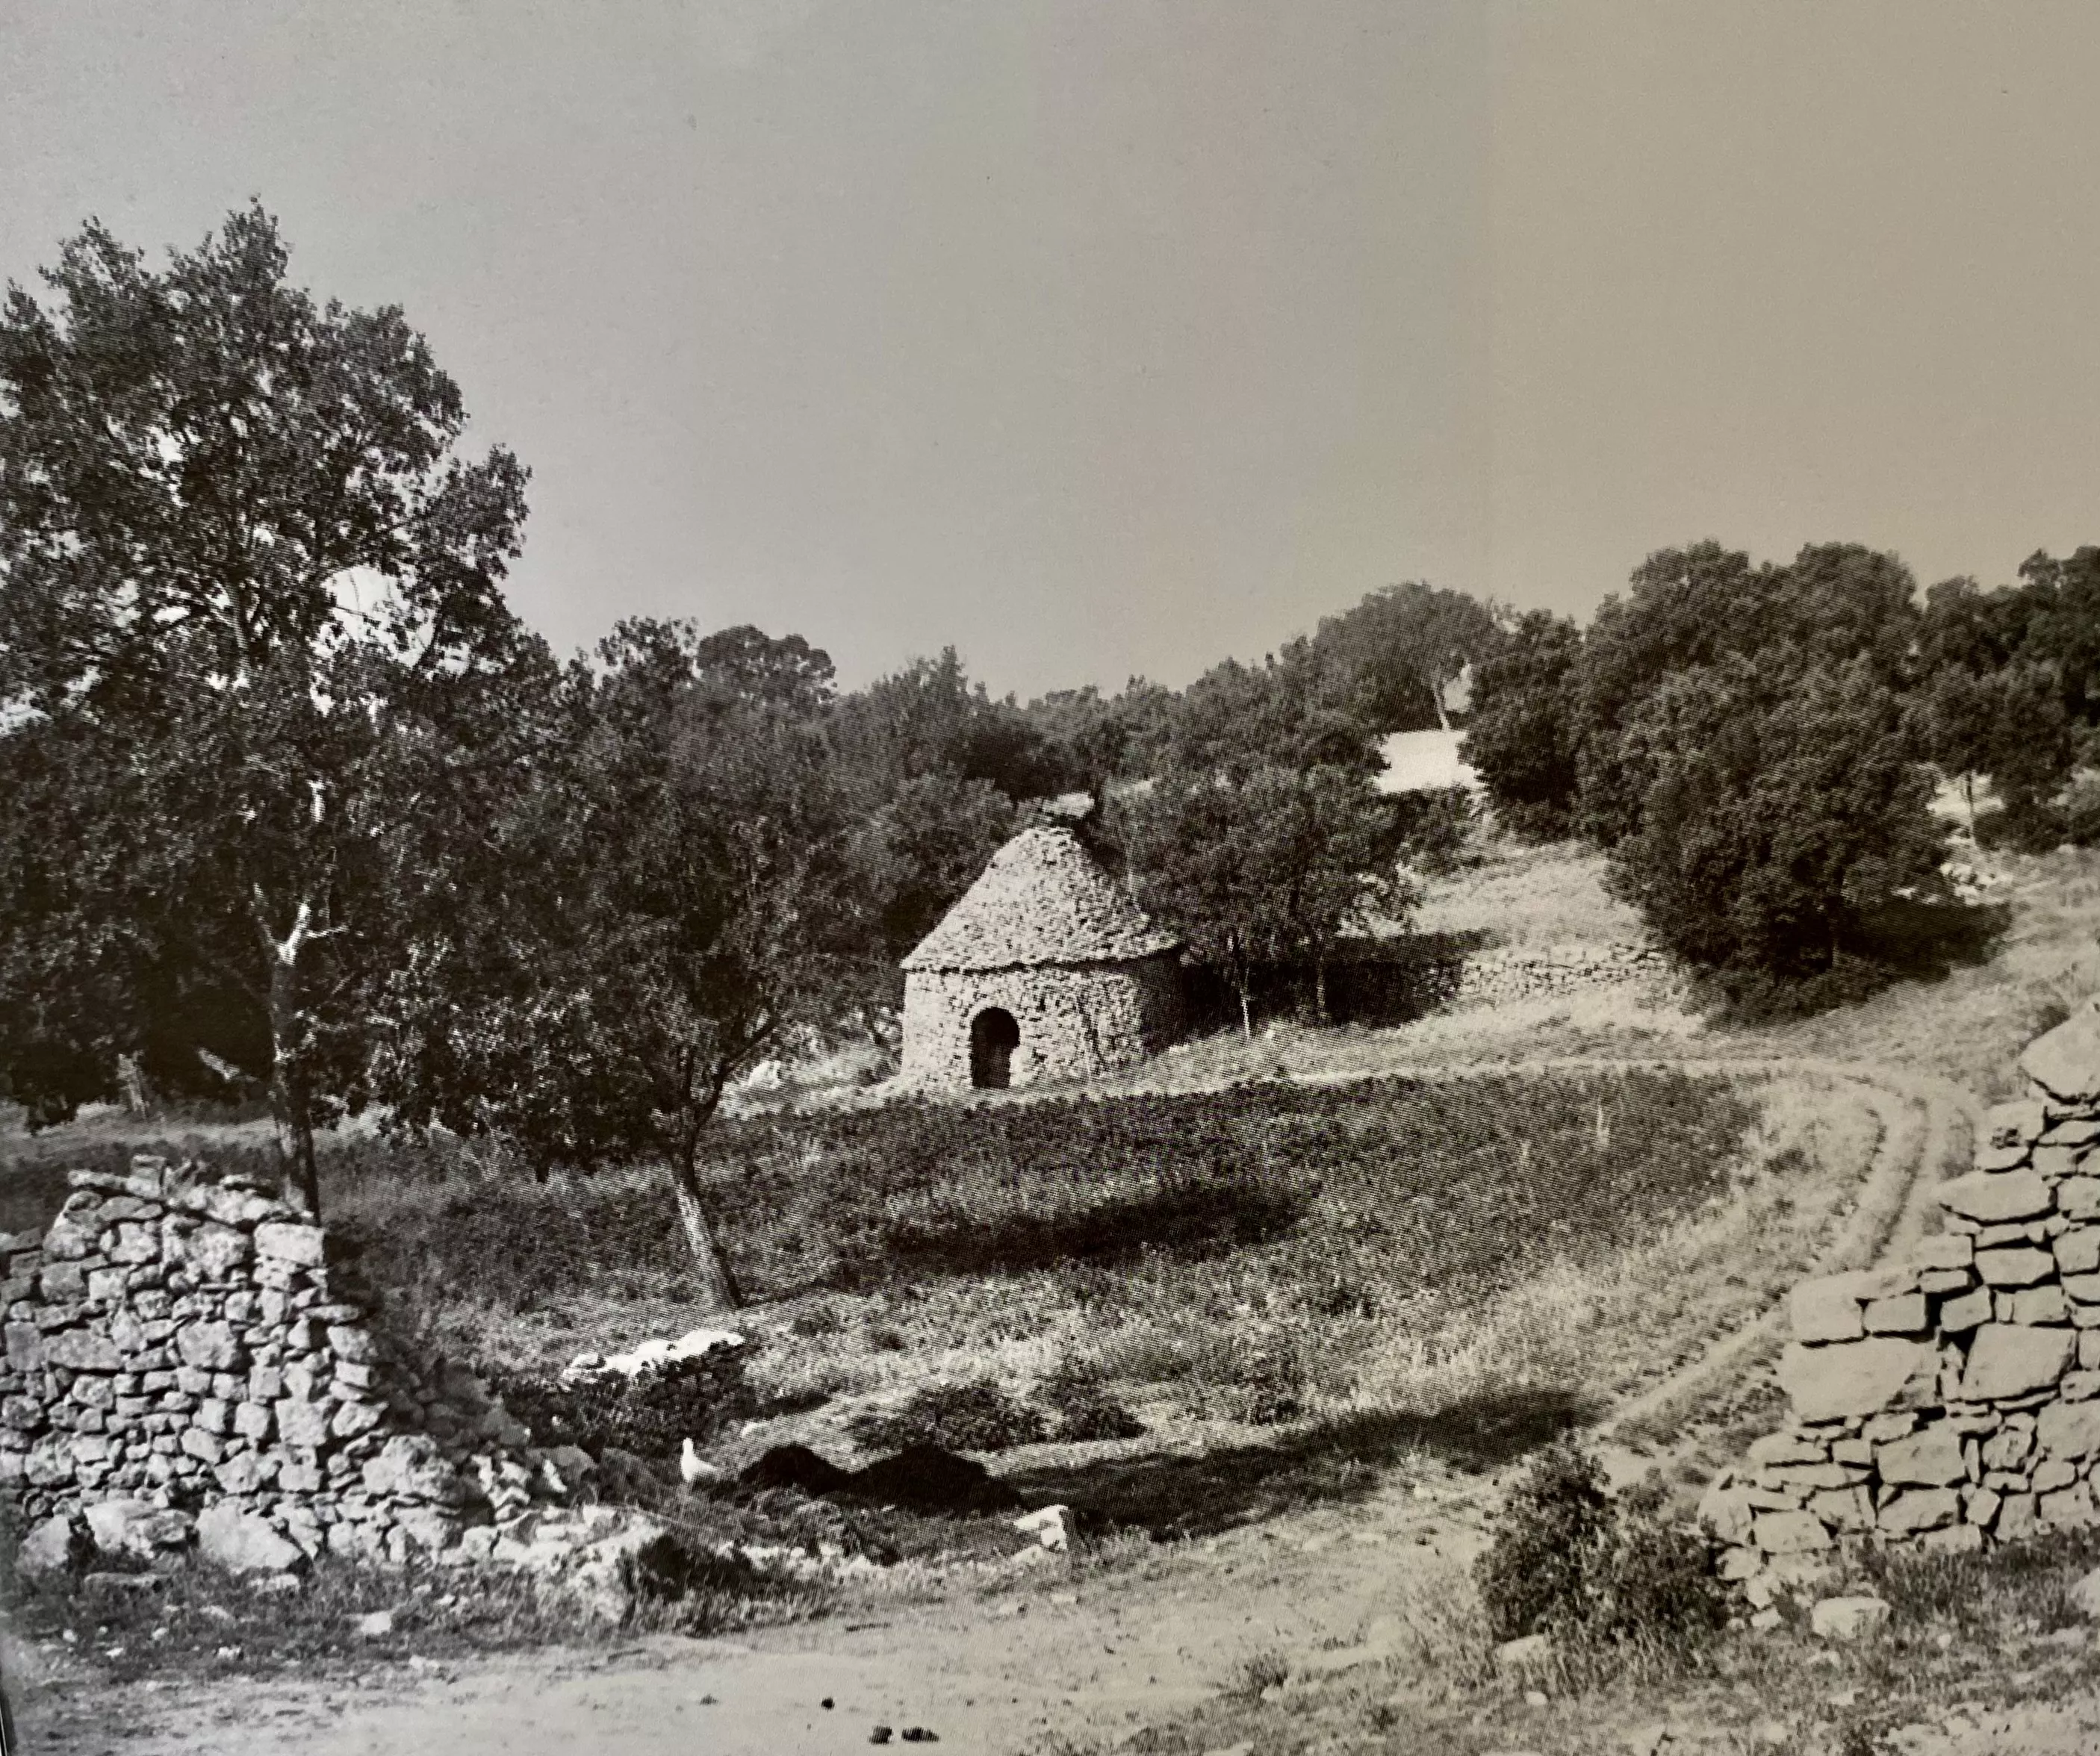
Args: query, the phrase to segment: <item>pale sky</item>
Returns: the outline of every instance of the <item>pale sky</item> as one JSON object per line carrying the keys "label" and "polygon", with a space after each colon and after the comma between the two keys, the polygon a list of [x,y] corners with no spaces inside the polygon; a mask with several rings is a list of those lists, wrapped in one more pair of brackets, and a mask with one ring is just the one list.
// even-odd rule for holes
{"label": "pale sky", "polygon": [[25,280],[90,213],[139,245],[189,244],[253,193],[281,219],[299,281],[355,304],[401,303],[462,386],[480,438],[508,442],[535,471],[514,604],[565,653],[636,613],[803,633],[855,684],[949,643],[998,692],[1192,676],[1225,654],[1251,658],[1384,583],[1414,578],[1584,614],[1652,548],[1711,535],[1767,557],[1838,539],[1895,549],[1926,583],[1958,572],[2004,581],[2032,550],[2100,540],[2100,7],[1979,0],[1545,0],[1538,4],[1400,0],[712,0],[712,4],[0,0],[0,277]]}

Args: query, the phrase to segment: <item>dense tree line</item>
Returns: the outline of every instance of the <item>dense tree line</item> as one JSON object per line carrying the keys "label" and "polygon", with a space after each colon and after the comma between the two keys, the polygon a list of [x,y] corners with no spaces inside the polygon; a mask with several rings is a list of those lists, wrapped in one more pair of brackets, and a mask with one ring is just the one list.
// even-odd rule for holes
{"label": "dense tree line", "polygon": [[1943,896],[1943,833],[1930,810],[1936,771],[1970,786],[1988,776],[2002,803],[1974,824],[1979,838],[2036,847],[2100,838],[2100,799],[2073,776],[2100,750],[2100,549],[2029,561],[2018,586],[1987,593],[1966,579],[1936,585],[1921,598],[1900,561],[1854,544],[1811,545],[1789,563],[1761,563],[1711,542],[1652,554],[1586,628],[1542,612],[1507,621],[1475,673],[1466,748],[1506,821],[1535,836],[1579,833],[1609,852],[1612,881],[1670,948],[1743,997],[1804,1002],[1860,991],[1889,971],[1905,950],[1884,931],[1904,906]]}

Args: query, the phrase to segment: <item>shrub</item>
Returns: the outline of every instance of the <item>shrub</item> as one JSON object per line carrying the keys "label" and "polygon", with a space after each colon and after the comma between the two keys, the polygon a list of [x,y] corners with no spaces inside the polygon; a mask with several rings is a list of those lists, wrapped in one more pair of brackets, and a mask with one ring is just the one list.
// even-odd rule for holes
{"label": "shrub", "polygon": [[1579,1617],[1612,1534],[1612,1512],[1598,1461],[1573,1440],[1562,1440],[1541,1451],[1507,1498],[1495,1523],[1491,1543],[1476,1564],[1476,1578],[1495,1639],[1504,1640],[1560,1630]]}
{"label": "shrub", "polygon": [[1134,1437],[1144,1433],[1144,1426],[1107,1386],[1101,1367],[1095,1362],[1068,1359],[1040,1384],[1036,1396],[1057,1417],[1056,1437],[1065,1441],[1079,1441]]}
{"label": "shrub", "polygon": [[1979,846],[1986,849],[2005,849],[2027,853],[2047,853],[2074,837],[2069,814],[2045,799],[2020,794],[2002,806],[1985,811],[1977,816],[1973,833]]}
{"label": "shrub", "polygon": [[1504,1640],[1543,1632],[1569,1647],[1639,1647],[1686,1651],[1723,1626],[1727,1609],[1702,1540],[1664,1522],[1652,1494],[1630,1494],[1621,1502],[1608,1494],[1598,1460],[1573,1439],[1563,1439],[1540,1454],[1503,1505],[1490,1546],[1476,1563],[1476,1578],[1494,1636]]}
{"label": "shrub", "polygon": [[922,1443],[957,1451],[997,1451],[1044,1439],[1048,1427],[1041,1414],[1012,1398],[993,1380],[986,1379],[964,1384],[934,1384],[915,1391],[900,1407],[887,1412],[871,1411],[853,1418],[848,1429],[856,1442],[866,1449],[893,1450]]}

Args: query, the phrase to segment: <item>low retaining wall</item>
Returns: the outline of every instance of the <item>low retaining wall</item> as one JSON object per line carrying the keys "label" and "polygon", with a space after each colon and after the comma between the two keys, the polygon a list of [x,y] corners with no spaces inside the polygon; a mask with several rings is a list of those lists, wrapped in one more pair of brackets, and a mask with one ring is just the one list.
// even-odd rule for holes
{"label": "low retaining wall", "polygon": [[1905,1542],[1957,1551],[2100,1521],[2100,1001],[2030,1045],[2021,1062],[2030,1095],[1987,1111],[1973,1169],[1936,1190],[1945,1230],[1919,1242],[1902,1265],[1811,1279],[1794,1288],[1789,1305],[1793,1338],[1779,1365],[1793,1419],[1751,1447],[1745,1468],[1720,1477],[1701,1502],[1701,1517],[1723,1543],[1722,1573],[1732,1579],[1812,1578],[1832,1549],[1859,1541]]}
{"label": "low retaining wall", "polygon": [[254,1183],[142,1157],[127,1176],[76,1171],[63,1211],[43,1238],[0,1236],[6,1364],[0,1371],[0,1490],[39,1530],[50,1560],[86,1529],[103,1549],[179,1550],[195,1540],[243,1565],[285,1571],[325,1551],[384,1563],[488,1557],[535,1530],[534,1514],[568,1500],[593,1463],[580,1450],[536,1451],[528,1433],[464,1367],[417,1355],[375,1323],[370,1300],[315,1224]]}
{"label": "low retaining wall", "polygon": [[1505,1001],[1574,992],[1661,975],[1670,969],[1667,957],[1657,948],[1641,944],[1621,944],[1603,946],[1569,945],[1538,949],[1489,950],[1467,955],[1458,976],[1454,998],[1460,1002]]}

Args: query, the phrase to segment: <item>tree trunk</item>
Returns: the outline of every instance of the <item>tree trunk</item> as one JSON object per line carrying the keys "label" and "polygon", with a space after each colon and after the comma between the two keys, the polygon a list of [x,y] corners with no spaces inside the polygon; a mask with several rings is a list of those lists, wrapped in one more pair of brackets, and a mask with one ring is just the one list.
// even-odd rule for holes
{"label": "tree trunk", "polygon": [[297,936],[272,948],[269,1010],[272,1042],[271,1097],[273,1126],[287,1196],[318,1220],[320,1204],[310,1100],[305,1073],[298,1063],[301,1019],[297,963],[298,941]]}
{"label": "tree trunk", "polygon": [[685,1145],[673,1157],[670,1166],[673,1195],[688,1245],[704,1286],[707,1309],[717,1311],[735,1310],[743,1303],[740,1291],[707,1215],[695,1170],[693,1147]]}
{"label": "tree trunk", "polygon": [[1315,1014],[1317,1023],[1325,1027],[1330,1021],[1327,984],[1327,962],[1324,947],[1315,954]]}
{"label": "tree trunk", "polygon": [[1245,1040],[1251,1041],[1254,1034],[1251,1028],[1251,989],[1243,983],[1237,986],[1242,1018],[1243,1034]]}

